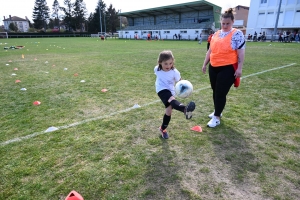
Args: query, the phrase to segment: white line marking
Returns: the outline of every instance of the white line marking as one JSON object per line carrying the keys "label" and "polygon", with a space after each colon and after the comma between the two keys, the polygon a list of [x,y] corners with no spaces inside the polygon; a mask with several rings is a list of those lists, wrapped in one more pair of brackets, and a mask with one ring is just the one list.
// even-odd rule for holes
{"label": "white line marking", "polygon": [[[86,123],[93,121],[110,117],[118,114],[127,112],[137,108],[132,107],[120,111],[114,112],[108,115],[100,116],[93,118],[88,119],[78,122],[73,123],[68,125],[57,127],[57,129],[53,131],[46,131],[36,132],[32,134],[25,136],[12,139],[1,143],[1,146],[4,146],[12,143],[19,142],[41,135],[59,130],[65,129],[73,127]],[[291,63],[291,64],[279,67],[274,68],[267,70],[259,72],[244,76],[241,79],[247,78],[253,76],[271,71],[280,69],[295,65],[297,63]],[[155,101],[147,103],[148,104],[141,105],[141,107],[145,107],[156,103],[161,101],[159,100],[155,100]],[[206,87],[195,90],[195,92],[211,88],[210,86],[208,87]]]}

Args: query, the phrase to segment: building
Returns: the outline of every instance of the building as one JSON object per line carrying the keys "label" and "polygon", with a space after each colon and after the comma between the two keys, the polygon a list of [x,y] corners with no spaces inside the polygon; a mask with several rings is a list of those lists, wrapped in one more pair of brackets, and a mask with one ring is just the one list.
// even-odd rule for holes
{"label": "building", "polygon": [[146,39],[148,34],[150,34],[152,39],[175,39],[194,40],[198,40],[201,34],[203,39],[207,36],[210,30],[215,30],[220,28],[220,24],[219,22],[221,11],[221,7],[218,6],[204,0],[198,0],[198,1],[186,3],[148,9],[130,12],[119,13],[119,17],[126,17],[129,25],[125,28],[119,31],[119,38],[125,38],[132,39],[136,38],[141,39]]}
{"label": "building", "polygon": [[16,26],[17,24],[18,30],[18,31],[23,32],[28,32],[29,26],[29,21],[26,16],[25,18],[27,19],[25,19],[15,16],[11,17],[11,14],[6,20],[5,16],[3,22],[4,22],[4,26],[5,30],[9,31],[9,26],[11,23],[15,23]]}
{"label": "building", "polygon": [[[255,31],[259,34],[260,33],[265,33],[268,39],[270,39],[274,33],[275,26],[277,18],[277,16],[280,0],[251,0],[246,35],[250,34],[253,35]],[[300,0],[282,0],[279,17],[278,20],[277,31],[276,35],[279,33],[284,31],[288,32],[298,32],[300,28]]]}
{"label": "building", "polygon": [[249,7],[240,5],[239,5],[234,8],[233,9],[234,13],[234,17],[235,21],[234,22],[233,27],[241,30],[244,34],[246,33],[246,29],[248,21]]}

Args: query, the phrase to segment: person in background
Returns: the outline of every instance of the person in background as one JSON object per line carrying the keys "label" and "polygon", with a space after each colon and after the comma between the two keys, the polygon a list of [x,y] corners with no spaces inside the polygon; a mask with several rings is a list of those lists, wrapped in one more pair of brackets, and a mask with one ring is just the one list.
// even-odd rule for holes
{"label": "person in background", "polygon": [[199,40],[199,44],[202,44],[202,33],[200,33],[199,38],[200,36]]}
{"label": "person in background", "polygon": [[235,84],[235,88],[239,86],[239,78],[241,77],[245,54],[245,39],[243,33],[239,29],[232,28],[234,21],[233,10],[234,9],[230,8],[221,15],[221,30],[217,31],[212,37],[210,47],[206,54],[206,56],[202,67],[202,71],[205,75],[207,69],[207,65],[209,62],[209,77],[211,86],[213,93],[213,97],[214,111],[209,116],[211,119],[206,126],[213,128],[220,125],[221,117],[226,104],[226,98],[229,91],[232,85]]}
{"label": "person in background", "polygon": [[175,68],[174,63],[175,59],[171,51],[163,51],[159,54],[158,61],[158,65],[154,67],[154,72],[156,76],[156,80],[155,84],[156,88],[156,92],[161,100],[165,107],[165,113],[163,119],[162,125],[159,129],[161,133],[162,138],[167,139],[169,138],[166,128],[167,128],[170,121],[173,108],[185,114],[186,119],[192,119],[192,113],[195,108],[195,103],[192,101],[187,104],[187,106],[184,105],[175,98],[175,83],[181,80],[180,72]]}
{"label": "person in background", "polygon": [[214,34],[212,30],[211,30],[207,40],[207,52],[209,50],[211,39],[213,35]]}

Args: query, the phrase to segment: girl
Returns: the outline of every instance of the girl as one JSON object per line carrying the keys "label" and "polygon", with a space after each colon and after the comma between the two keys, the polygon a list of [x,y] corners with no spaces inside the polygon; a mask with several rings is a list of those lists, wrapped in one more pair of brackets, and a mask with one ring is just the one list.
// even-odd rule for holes
{"label": "girl", "polygon": [[157,93],[166,108],[161,127],[159,128],[162,135],[162,138],[167,139],[169,138],[168,134],[166,129],[171,119],[171,114],[173,108],[179,111],[183,112],[187,119],[192,119],[192,112],[195,108],[195,103],[191,102],[186,106],[181,103],[175,99],[175,86],[174,88],[175,83],[181,80],[180,72],[175,68],[174,63],[174,57],[171,51],[163,51],[159,54],[158,61],[158,65],[154,67],[154,72],[156,76],[156,80],[155,84]]}

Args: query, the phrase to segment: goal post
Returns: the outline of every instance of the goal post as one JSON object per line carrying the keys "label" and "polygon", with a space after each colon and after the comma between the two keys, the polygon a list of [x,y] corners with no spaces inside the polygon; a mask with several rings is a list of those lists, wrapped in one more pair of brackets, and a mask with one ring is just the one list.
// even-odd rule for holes
{"label": "goal post", "polygon": [[8,33],[6,32],[0,32],[0,39],[8,39]]}

